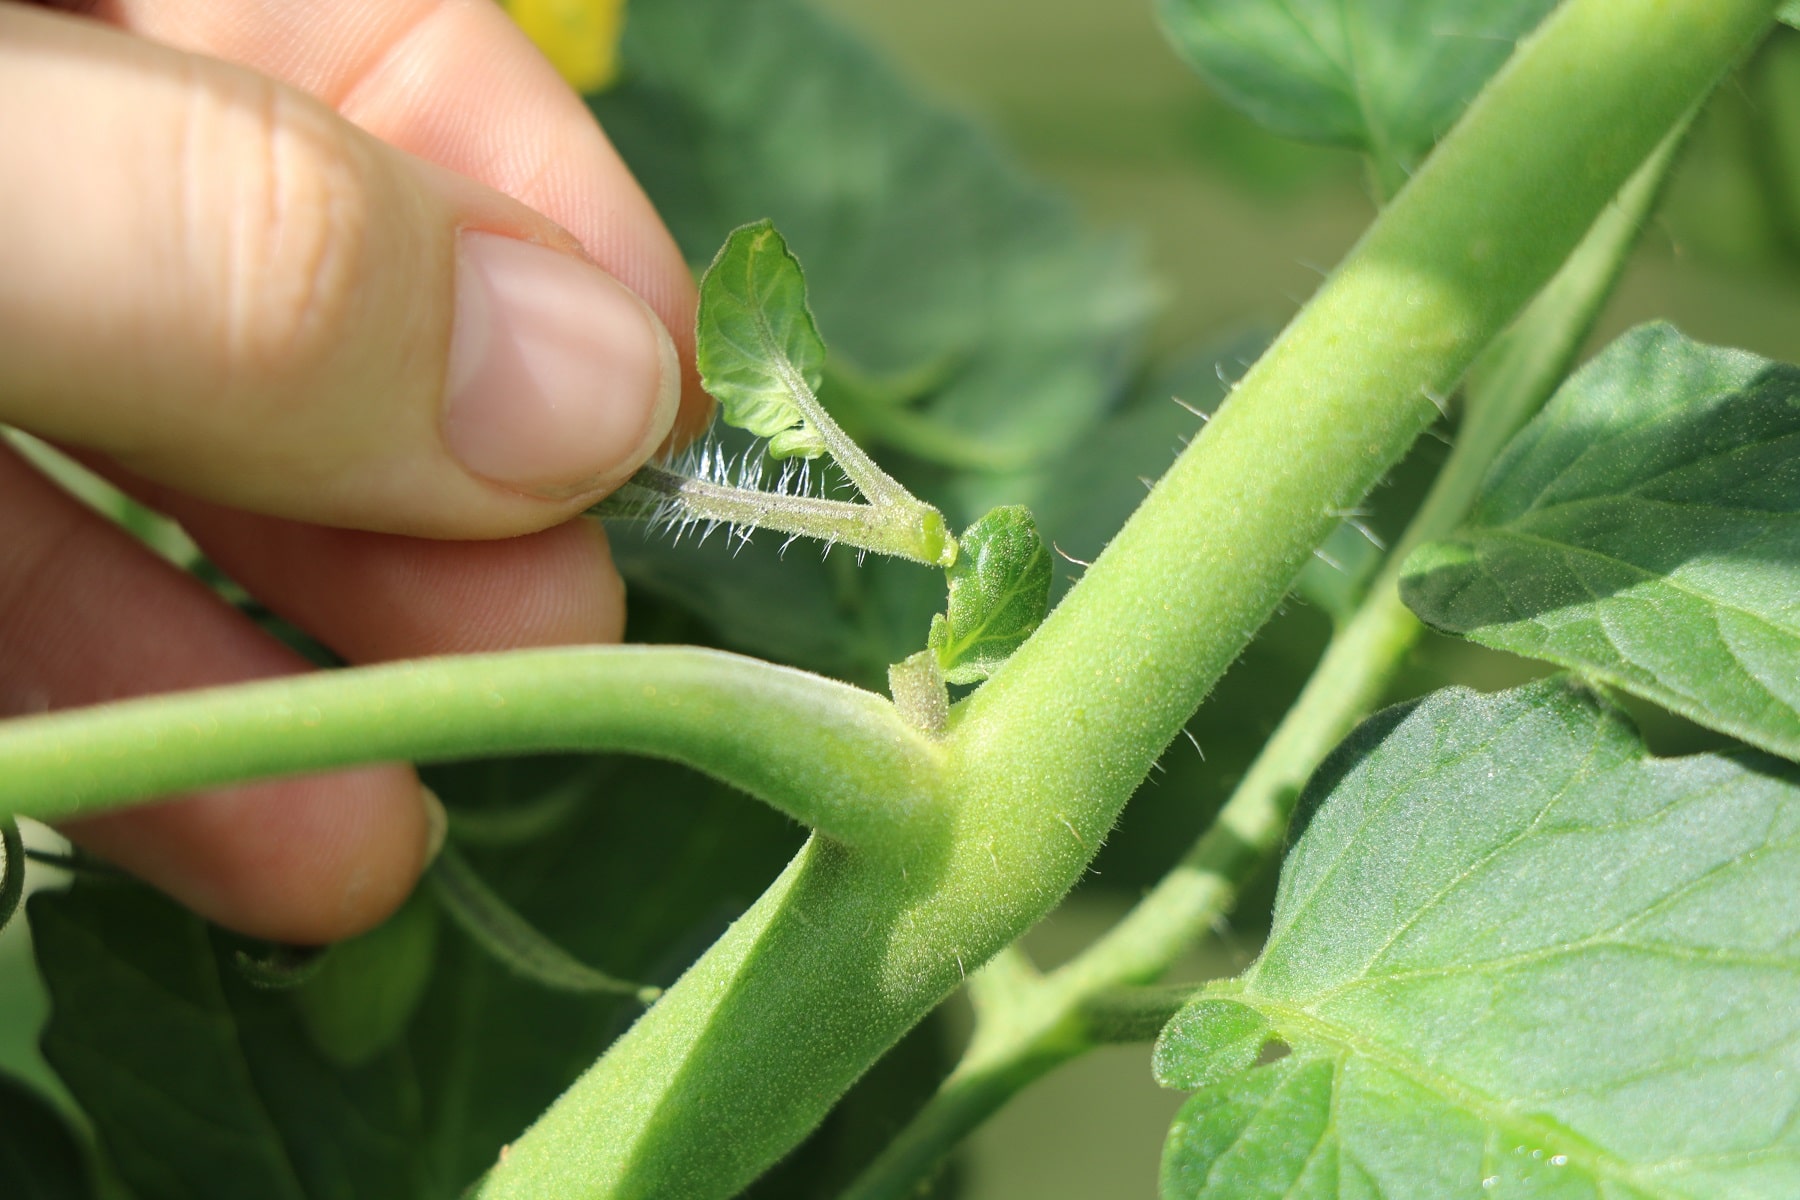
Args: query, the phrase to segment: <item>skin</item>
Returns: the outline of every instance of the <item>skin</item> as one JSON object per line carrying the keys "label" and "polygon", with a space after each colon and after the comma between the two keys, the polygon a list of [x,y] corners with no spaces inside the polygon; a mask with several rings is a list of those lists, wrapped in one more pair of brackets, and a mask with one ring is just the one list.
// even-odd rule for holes
{"label": "skin", "polygon": [[[272,0],[111,0],[75,14],[0,0],[0,158],[33,186],[0,195],[0,261],[23,265],[0,293],[1,421],[47,438],[185,527],[211,559],[270,607],[355,664],[431,654],[618,641],[624,594],[599,527],[573,518],[669,439],[685,436],[710,415],[691,373],[693,281],[673,241],[588,112],[491,0]],[[583,463],[577,483],[542,490],[506,487],[460,465],[441,429],[462,230],[519,239],[598,266],[643,300],[672,334],[681,361],[678,414],[672,381],[623,421],[640,435]],[[203,588],[74,500],[0,444],[0,715],[303,671],[305,664]],[[396,764],[225,790],[70,825],[71,837],[219,922],[267,938],[317,944],[379,923],[410,891],[429,854],[430,819],[412,768]],[[293,219],[280,190],[307,173],[294,154],[353,164],[314,228]]]}

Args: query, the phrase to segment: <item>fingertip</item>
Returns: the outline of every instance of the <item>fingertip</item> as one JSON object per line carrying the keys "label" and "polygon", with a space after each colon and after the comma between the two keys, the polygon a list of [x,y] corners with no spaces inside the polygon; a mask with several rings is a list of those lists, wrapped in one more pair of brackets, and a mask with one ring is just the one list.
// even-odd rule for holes
{"label": "fingertip", "polygon": [[74,842],[141,878],[209,920],[247,935],[300,945],[322,945],[356,935],[390,916],[412,891],[428,861],[437,832],[429,801],[410,768],[388,765],[308,778],[250,785],[70,823],[66,831]]}

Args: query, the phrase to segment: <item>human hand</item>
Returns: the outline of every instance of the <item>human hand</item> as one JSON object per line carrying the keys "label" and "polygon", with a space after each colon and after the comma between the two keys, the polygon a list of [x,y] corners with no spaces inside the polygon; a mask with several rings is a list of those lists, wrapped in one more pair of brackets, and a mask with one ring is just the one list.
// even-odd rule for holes
{"label": "human hand", "polygon": [[[696,426],[707,410],[689,371],[693,282],[675,245],[586,110],[491,0],[269,0],[249,7],[216,0],[106,0],[85,18],[0,1],[0,157],[9,167],[0,212],[0,419],[68,447],[134,495],[178,519],[213,560],[271,607],[352,661],[619,639],[624,600],[601,530],[569,519],[627,476],[680,425]],[[205,590],[51,485],[0,443],[0,713],[14,714],[299,671],[305,664]],[[346,936],[379,921],[408,893],[427,857],[432,821],[411,768],[392,765],[236,788],[80,823],[70,835],[216,921],[262,936],[309,944]]]}

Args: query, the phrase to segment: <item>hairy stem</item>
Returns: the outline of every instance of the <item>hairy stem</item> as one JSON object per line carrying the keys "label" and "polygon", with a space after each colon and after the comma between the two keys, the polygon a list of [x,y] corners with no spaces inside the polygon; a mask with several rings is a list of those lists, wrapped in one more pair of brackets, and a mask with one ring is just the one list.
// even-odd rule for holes
{"label": "hairy stem", "polygon": [[[1564,267],[1513,326],[1492,344],[1470,370],[1468,419],[1447,463],[1356,613],[1338,630],[1314,674],[1216,820],[1186,856],[1118,926],[1036,987],[1010,994],[1013,1005],[977,1009],[978,1031],[969,1055],[892,1146],[865,1173],[844,1200],[883,1200],[911,1195],[952,1149],[1023,1087],[1107,1039],[1088,1014],[1111,999],[1142,1000],[1158,992],[1129,986],[1157,978],[1232,907],[1241,888],[1279,848],[1293,802],[1319,762],[1379,699],[1423,628],[1398,599],[1398,575],[1411,548],[1451,531],[1470,508],[1488,468],[1515,431],[1543,404],[1566,373],[1601,310],[1661,189],[1689,123],[1685,118],[1635,174]],[[1072,1020],[1091,1029],[1088,1037],[1069,1037]]]}
{"label": "hairy stem", "polygon": [[844,842],[881,848],[937,837],[945,816],[937,800],[938,750],[898,718],[888,701],[850,686],[728,653],[683,647],[585,647],[424,660],[314,674],[48,714],[0,723],[0,813],[53,821],[218,784],[383,760],[445,761],[532,751],[621,750],[664,758],[697,768]]}
{"label": "hairy stem", "polygon": [[748,530],[761,528],[898,557],[933,566],[950,566],[958,550],[939,511],[913,497],[867,504],[738,488],[686,476],[658,467],[645,465],[592,512],[608,518],[715,522]]}

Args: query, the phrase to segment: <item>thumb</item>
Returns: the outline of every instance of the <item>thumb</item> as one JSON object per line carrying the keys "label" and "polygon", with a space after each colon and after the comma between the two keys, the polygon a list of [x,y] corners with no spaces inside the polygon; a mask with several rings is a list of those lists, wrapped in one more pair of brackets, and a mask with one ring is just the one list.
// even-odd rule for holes
{"label": "thumb", "polygon": [[623,479],[662,442],[679,405],[679,369],[667,330],[635,295],[584,257],[569,234],[513,200],[382,144],[310,98],[245,70],[133,39],[92,23],[0,5],[0,153],[20,183],[0,197],[0,421],[108,455],[139,475],[232,507],[320,523],[433,536],[506,536],[556,523]]}

